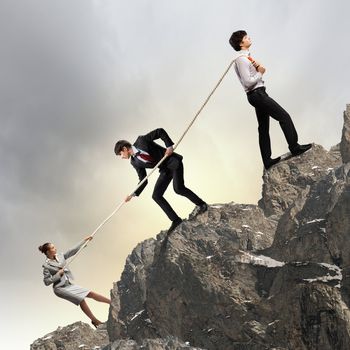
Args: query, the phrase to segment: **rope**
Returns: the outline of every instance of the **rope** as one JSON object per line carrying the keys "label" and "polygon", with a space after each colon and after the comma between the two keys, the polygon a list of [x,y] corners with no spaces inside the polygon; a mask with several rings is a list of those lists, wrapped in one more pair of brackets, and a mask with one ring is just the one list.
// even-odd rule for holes
{"label": "rope", "polygon": [[[185,136],[196,120],[199,115],[207,104],[212,96],[215,92],[229,71],[235,61],[237,57],[233,59],[224,72],[221,77],[212,90],[189,124],[173,148],[174,152],[179,145]],[[125,203],[125,199],[124,201],[120,203],[106,219],[95,229],[91,235],[92,238],[112,217]],[[168,157],[165,154],[163,157],[148,174],[138,185],[135,189],[130,195],[131,195],[144,184],[153,173],[164,161]],[[87,240],[78,251],[70,260],[64,267],[67,267],[80,253],[88,244],[89,240]]]}

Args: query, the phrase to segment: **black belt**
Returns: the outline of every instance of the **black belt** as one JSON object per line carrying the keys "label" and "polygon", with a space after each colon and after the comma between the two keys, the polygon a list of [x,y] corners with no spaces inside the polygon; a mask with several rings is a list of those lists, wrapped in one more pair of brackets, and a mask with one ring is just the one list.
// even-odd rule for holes
{"label": "black belt", "polygon": [[251,90],[247,92],[247,95],[251,95],[251,94],[256,92],[260,90],[264,90],[265,92],[266,88],[267,87],[262,86],[264,87],[259,87],[255,89]]}

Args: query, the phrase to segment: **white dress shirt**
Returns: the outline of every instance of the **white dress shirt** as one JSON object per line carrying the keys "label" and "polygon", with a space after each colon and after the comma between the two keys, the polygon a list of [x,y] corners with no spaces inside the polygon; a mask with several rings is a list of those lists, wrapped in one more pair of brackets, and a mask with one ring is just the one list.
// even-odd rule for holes
{"label": "white dress shirt", "polygon": [[235,61],[235,70],[238,77],[245,91],[248,92],[260,87],[264,87],[264,82],[262,79],[262,74],[256,70],[252,63],[248,58],[250,54],[248,50],[242,50],[238,52],[238,55]]}
{"label": "white dress shirt", "polygon": [[[148,161],[145,159],[144,159],[137,155],[140,154],[144,154],[150,156],[149,153],[146,152],[142,150],[138,149],[133,145],[131,146],[134,154],[134,158],[135,157],[139,160],[145,163],[146,163],[150,162]],[[168,149],[173,149],[173,146],[169,146],[169,147],[166,148]]]}
{"label": "white dress shirt", "polygon": [[146,163],[150,162],[138,156],[138,154],[144,154],[150,156],[149,153],[146,152],[138,149],[134,146],[132,144],[132,149],[134,153],[134,157],[135,157],[142,162]]}

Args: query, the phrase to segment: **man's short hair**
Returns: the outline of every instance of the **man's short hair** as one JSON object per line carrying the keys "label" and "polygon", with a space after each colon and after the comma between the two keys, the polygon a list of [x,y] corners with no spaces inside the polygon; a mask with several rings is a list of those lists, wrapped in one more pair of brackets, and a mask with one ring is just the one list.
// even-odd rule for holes
{"label": "man's short hair", "polygon": [[234,31],[229,40],[230,45],[235,49],[233,50],[239,51],[241,50],[241,46],[240,45],[245,35],[246,37],[247,33],[247,32],[243,30],[238,30],[240,31]]}
{"label": "man's short hair", "polygon": [[120,153],[123,149],[123,147],[125,147],[129,149],[131,148],[131,143],[125,140],[119,140],[116,144],[114,150],[116,155],[120,155]]}

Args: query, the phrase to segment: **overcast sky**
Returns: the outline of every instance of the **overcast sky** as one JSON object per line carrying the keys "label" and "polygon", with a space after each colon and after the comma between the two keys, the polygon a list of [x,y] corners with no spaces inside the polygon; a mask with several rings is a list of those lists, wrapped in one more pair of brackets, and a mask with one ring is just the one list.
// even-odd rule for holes
{"label": "overcast sky", "polygon": [[[349,100],[350,57],[348,20],[350,5],[348,1],[307,0],[262,1],[152,0],[78,0],[72,1],[2,0],[0,4],[0,165],[0,233],[1,343],[16,349],[28,348],[32,341],[57,328],[79,320],[88,321],[78,307],[56,297],[42,282],[42,257],[36,248],[48,240],[64,251],[92,232],[137,184],[136,173],[127,162],[116,158],[113,152],[115,141],[123,138],[133,142],[137,136],[158,127],[164,127],[173,139],[177,140],[235,54],[227,42],[233,30],[246,29],[253,40],[252,55],[267,67],[265,80],[269,94],[292,115],[302,143],[315,142],[329,148],[340,141],[344,109]],[[186,184],[209,203],[237,202],[257,204],[261,191],[262,165],[258,146],[256,117],[232,69],[178,149],[184,158]],[[142,196],[125,205],[103,229],[71,266],[77,283],[106,295],[120,276],[126,257],[137,243],[169,227],[169,221],[151,197],[156,174]],[[277,122],[271,121],[273,156],[287,152],[287,146]],[[190,202],[175,195],[170,186],[167,197],[178,213],[185,218],[194,208]],[[107,319],[108,307],[90,301],[91,309],[103,320]]]}

